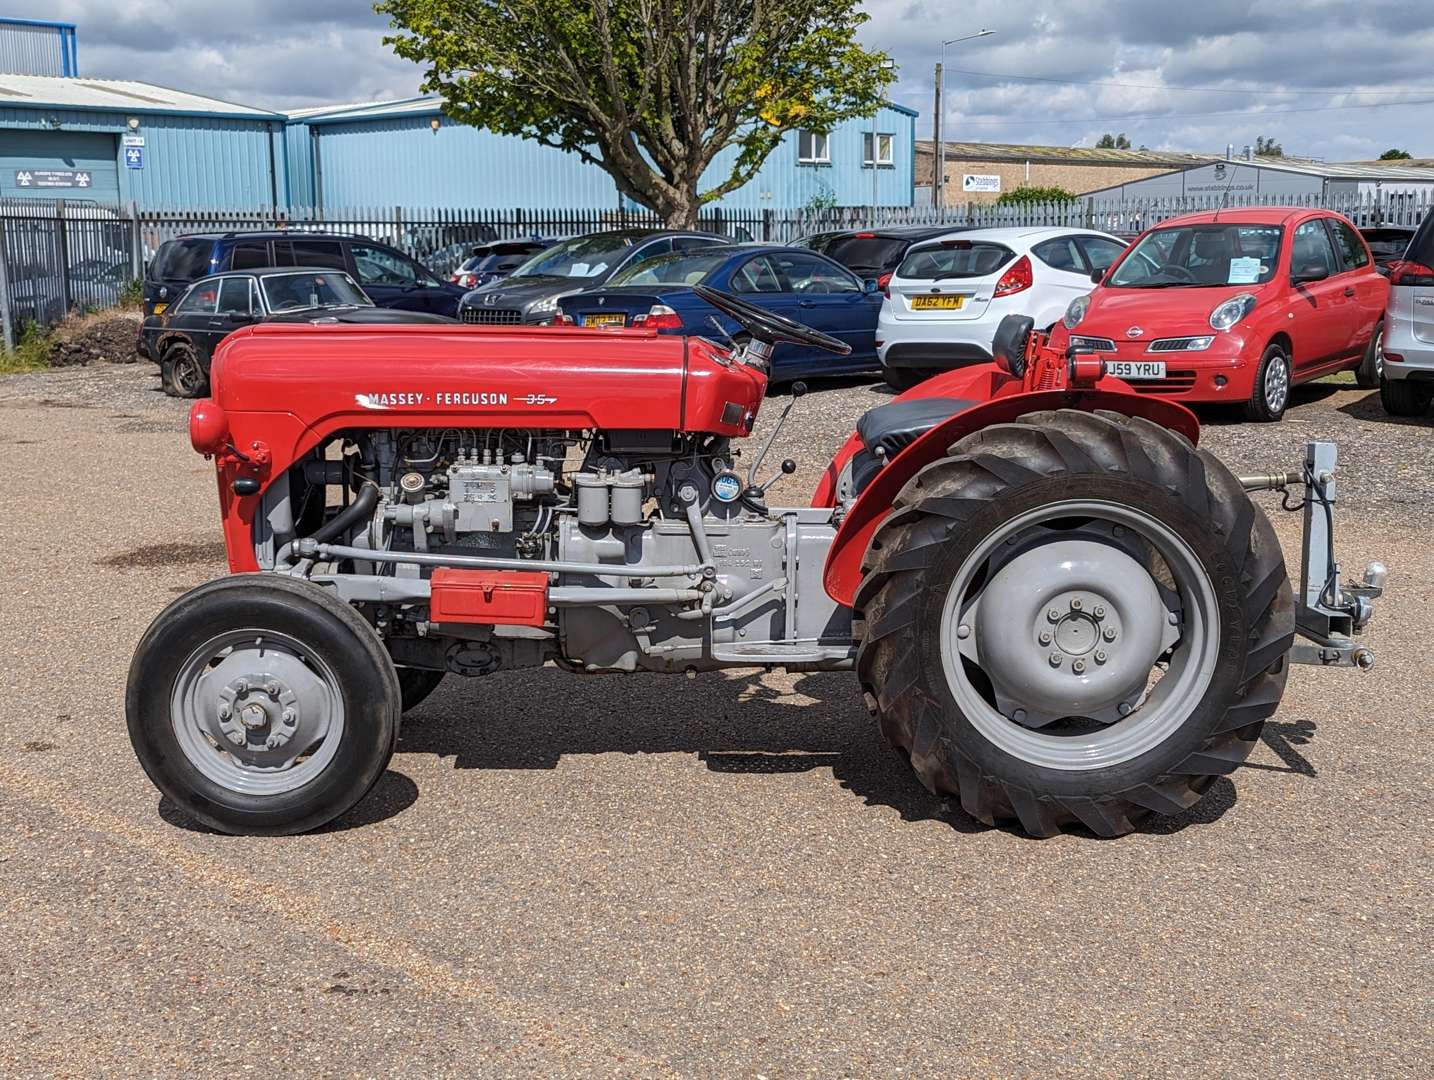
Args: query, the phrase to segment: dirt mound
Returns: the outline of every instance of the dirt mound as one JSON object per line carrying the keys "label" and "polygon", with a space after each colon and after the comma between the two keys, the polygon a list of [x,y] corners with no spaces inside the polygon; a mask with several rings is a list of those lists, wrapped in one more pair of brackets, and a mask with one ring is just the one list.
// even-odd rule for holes
{"label": "dirt mound", "polygon": [[106,312],[97,314],[72,317],[59,325],[52,334],[48,351],[48,362],[53,367],[84,365],[98,362],[119,363],[132,363],[141,358],[136,351],[140,320],[137,312]]}

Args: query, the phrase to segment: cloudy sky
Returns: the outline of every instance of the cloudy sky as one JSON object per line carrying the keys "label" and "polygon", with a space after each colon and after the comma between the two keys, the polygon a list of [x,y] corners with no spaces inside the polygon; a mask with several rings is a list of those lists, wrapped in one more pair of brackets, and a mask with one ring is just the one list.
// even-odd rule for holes
{"label": "cloudy sky", "polygon": [[[950,139],[1090,146],[1103,132],[1125,132],[1137,147],[1214,152],[1272,135],[1289,153],[1336,160],[1373,157],[1391,146],[1434,157],[1434,75],[1426,61],[1434,52],[1434,5],[1424,0],[1038,0],[1000,4],[964,4],[951,0],[865,0],[872,19],[862,34],[869,44],[888,50],[900,68],[894,99],[921,111],[920,135],[930,134],[933,71],[942,41],[989,27],[995,34],[947,48],[947,134]],[[230,0],[222,5],[171,0],[8,0],[5,14],[77,22],[81,71],[87,75],[136,79],[274,108],[409,96],[416,92],[422,73],[394,57],[381,43],[387,24],[360,0]]]}

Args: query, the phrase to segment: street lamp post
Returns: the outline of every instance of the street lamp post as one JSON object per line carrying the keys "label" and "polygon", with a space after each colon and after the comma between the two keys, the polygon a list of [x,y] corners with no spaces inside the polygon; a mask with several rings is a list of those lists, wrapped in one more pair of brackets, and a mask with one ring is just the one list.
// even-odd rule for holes
{"label": "street lamp post", "polygon": [[944,215],[944,148],[942,82],[946,48],[957,43],[991,35],[996,32],[982,27],[978,32],[942,41],[941,60],[936,67],[935,78],[935,108],[933,120],[934,160],[934,171],[932,187],[933,195],[933,207]]}

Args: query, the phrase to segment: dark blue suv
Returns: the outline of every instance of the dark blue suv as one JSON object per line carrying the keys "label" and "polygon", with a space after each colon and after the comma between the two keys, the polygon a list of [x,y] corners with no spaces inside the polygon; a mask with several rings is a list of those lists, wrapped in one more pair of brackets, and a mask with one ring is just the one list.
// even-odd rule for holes
{"label": "dark blue suv", "polygon": [[378,307],[455,316],[459,300],[467,290],[443,280],[394,247],[360,235],[276,230],[268,231],[193,234],[165,242],[147,266],[144,281],[144,315],[155,315],[177,299],[194,280],[216,273],[274,267],[306,267],[343,270],[353,277]]}

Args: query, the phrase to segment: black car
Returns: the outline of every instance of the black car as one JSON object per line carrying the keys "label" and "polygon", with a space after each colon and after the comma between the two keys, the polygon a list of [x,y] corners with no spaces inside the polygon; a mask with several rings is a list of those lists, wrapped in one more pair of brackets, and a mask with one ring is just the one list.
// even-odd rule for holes
{"label": "black car", "polygon": [[730,238],[710,233],[644,229],[628,229],[583,235],[559,243],[532,257],[502,280],[472,290],[463,297],[457,314],[462,322],[493,325],[540,324],[552,321],[558,310],[559,298],[604,284],[616,273],[649,258],[732,243]]}
{"label": "black car", "polygon": [[453,272],[450,279],[453,284],[470,289],[503,279],[520,267],[534,255],[554,245],[556,240],[502,240],[474,246],[469,251],[467,256]]}
{"label": "black car", "polygon": [[1389,276],[1391,263],[1402,259],[1416,231],[1413,227],[1391,226],[1362,227],[1358,230],[1368,245],[1374,260],[1376,270],[1385,276]]}
{"label": "black car", "polygon": [[913,244],[964,230],[965,226],[944,225],[940,226],[898,226],[882,228],[831,231],[811,234],[794,241],[793,246],[804,247],[824,255],[848,268],[859,277],[876,279],[880,289],[885,290],[893,273]]}
{"label": "black car", "polygon": [[209,275],[229,271],[285,267],[325,268],[345,271],[361,285],[374,303],[382,307],[452,316],[465,290],[442,279],[394,247],[357,234],[339,234],[285,230],[194,234],[165,242],[147,266],[144,279],[144,315],[161,314],[192,282]]}
{"label": "black car", "polygon": [[376,307],[346,272],[331,270],[272,267],[207,276],[193,283],[175,302],[160,313],[145,316],[141,329],[141,352],[160,363],[162,384],[166,393],[183,398],[197,398],[208,392],[209,370],[214,349],[230,333],[257,322],[342,322],[346,323],[453,322],[448,316]]}

